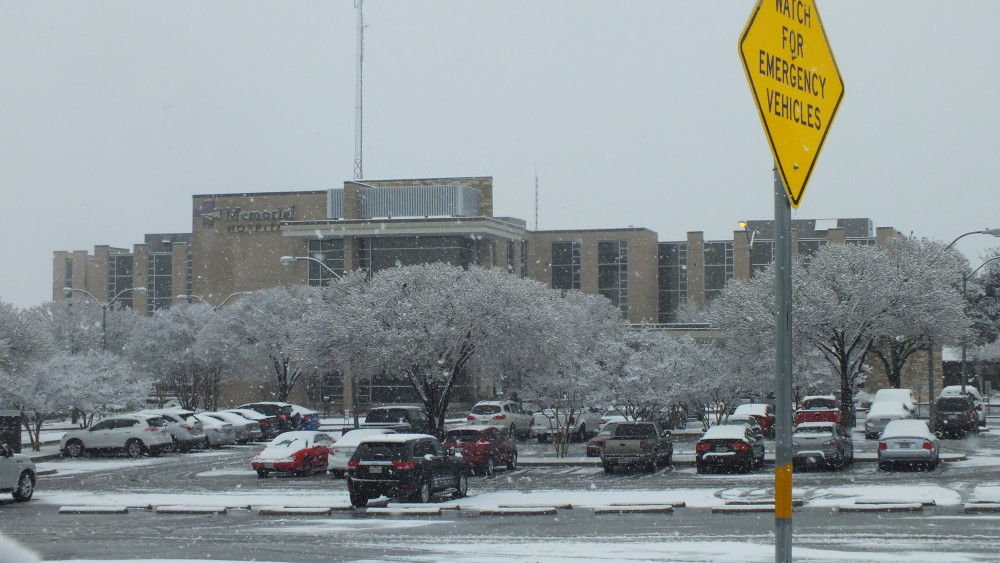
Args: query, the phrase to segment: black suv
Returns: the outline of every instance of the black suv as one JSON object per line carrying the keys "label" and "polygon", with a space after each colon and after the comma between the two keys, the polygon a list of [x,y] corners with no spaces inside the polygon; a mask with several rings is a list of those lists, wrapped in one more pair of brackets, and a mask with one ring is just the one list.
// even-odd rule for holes
{"label": "black suv", "polygon": [[409,500],[425,503],[430,502],[435,493],[450,493],[456,499],[467,495],[467,465],[463,458],[449,453],[435,437],[419,434],[385,434],[364,439],[358,446],[348,465],[348,475],[347,484],[352,505],[356,507],[366,507],[369,500],[384,495],[397,500]]}
{"label": "black suv", "polygon": [[977,432],[979,427],[978,415],[975,403],[971,397],[956,395],[954,396],[946,396],[938,398],[935,403],[934,430],[940,435],[951,435],[957,437],[963,437],[968,431]]}
{"label": "black suv", "polygon": [[429,434],[433,432],[430,418],[420,407],[405,405],[389,405],[371,408],[368,412],[363,426],[367,428],[387,428],[402,433],[422,433]]}

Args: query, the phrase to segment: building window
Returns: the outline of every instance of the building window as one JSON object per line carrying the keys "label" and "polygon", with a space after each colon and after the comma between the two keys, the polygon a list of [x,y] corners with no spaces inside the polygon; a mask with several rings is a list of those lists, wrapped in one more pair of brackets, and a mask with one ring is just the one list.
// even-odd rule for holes
{"label": "building window", "polygon": [[506,268],[507,272],[513,274],[515,265],[515,248],[514,241],[506,241]]}
{"label": "building window", "polygon": [[526,278],[528,275],[528,256],[529,244],[527,240],[521,240],[520,243],[520,268],[521,266],[520,274],[522,278]]}
{"label": "building window", "polygon": [[808,263],[821,247],[827,244],[827,241],[822,239],[806,239],[808,240],[799,239],[797,242],[797,248],[798,256],[803,262]]}
{"label": "building window", "polygon": [[705,297],[707,302],[719,295],[724,288],[726,283],[733,278],[733,266],[734,262],[732,242],[710,242],[705,244]]}
{"label": "building window", "polygon": [[658,322],[663,323],[678,322],[679,312],[683,304],[687,303],[687,252],[686,243],[660,243],[658,247]]}
{"label": "building window", "polygon": [[552,242],[551,249],[551,280],[552,288],[566,290],[571,289],[580,290],[580,282],[581,254],[579,241]]}
{"label": "building window", "polygon": [[367,271],[369,275],[392,267],[438,263],[443,263],[467,268],[473,265],[479,265],[479,255],[475,241],[467,237],[374,237],[357,239],[359,267]]}
{"label": "building window", "polygon": [[73,268],[74,262],[72,258],[67,258],[64,260],[65,270],[65,278],[63,288],[71,288],[75,287],[73,280]]}
{"label": "building window", "polygon": [[773,253],[774,246],[773,241],[765,240],[755,240],[750,250],[751,277],[771,266],[774,260]]}
{"label": "building window", "polygon": [[875,246],[875,238],[849,238],[845,240],[845,244],[849,244],[861,246]]}
{"label": "building window", "polygon": [[598,293],[606,297],[627,316],[628,312],[628,250],[627,241],[622,240],[618,241],[598,241]]}
{"label": "building window", "polygon": [[337,279],[337,275],[330,272],[327,268],[333,271],[342,276],[344,271],[344,246],[343,239],[317,239],[308,241],[307,248],[309,257],[318,260],[327,266],[326,268],[313,261],[308,261],[308,286],[328,286],[332,280]]}
{"label": "building window", "polygon": [[133,304],[132,300],[133,298],[132,292],[125,291],[134,287],[133,280],[134,257],[130,254],[109,254],[108,273],[108,294],[107,299],[110,300],[122,293],[118,300],[124,307],[132,308]]}
{"label": "building window", "polygon": [[147,315],[152,316],[155,311],[169,308],[172,300],[172,253],[150,253],[147,258]]}

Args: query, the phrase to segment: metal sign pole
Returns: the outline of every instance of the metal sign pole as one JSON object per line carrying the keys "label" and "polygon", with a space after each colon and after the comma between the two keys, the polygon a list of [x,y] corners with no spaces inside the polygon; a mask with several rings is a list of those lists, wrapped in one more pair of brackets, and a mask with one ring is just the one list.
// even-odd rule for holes
{"label": "metal sign pole", "polygon": [[792,412],[792,346],[791,325],[792,319],[791,224],[791,206],[776,164],[774,174],[775,238],[775,291],[776,317],[775,412],[776,419],[775,476],[775,524],[776,528],[775,561],[781,563],[790,563],[792,559],[792,472],[791,448]]}

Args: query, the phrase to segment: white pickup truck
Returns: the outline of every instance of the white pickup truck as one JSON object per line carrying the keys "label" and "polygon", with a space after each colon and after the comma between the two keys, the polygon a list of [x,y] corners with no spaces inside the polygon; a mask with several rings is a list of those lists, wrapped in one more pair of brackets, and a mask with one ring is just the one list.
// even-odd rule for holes
{"label": "white pickup truck", "polygon": [[[553,409],[544,409],[533,415],[531,430],[532,435],[536,436],[539,443],[544,443],[550,441],[553,434],[560,432],[567,428],[566,418],[567,413],[561,409],[557,412]],[[585,409],[581,412],[574,412],[569,421],[569,432],[571,440],[583,441],[598,433],[600,424],[600,414],[589,409]]]}

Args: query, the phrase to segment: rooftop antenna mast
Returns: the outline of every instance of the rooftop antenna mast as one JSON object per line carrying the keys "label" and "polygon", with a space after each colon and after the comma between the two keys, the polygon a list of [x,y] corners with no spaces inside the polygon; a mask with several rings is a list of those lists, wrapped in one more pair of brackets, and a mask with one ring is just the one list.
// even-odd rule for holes
{"label": "rooftop antenna mast", "polygon": [[363,126],[363,55],[364,45],[363,32],[364,28],[363,9],[363,0],[355,0],[355,7],[357,11],[357,50],[356,83],[355,140],[354,180],[363,178],[363,158],[362,154]]}
{"label": "rooftop antenna mast", "polygon": [[539,190],[538,185],[537,164],[535,167],[535,198],[534,221],[534,230],[537,231],[538,229],[538,212]]}

